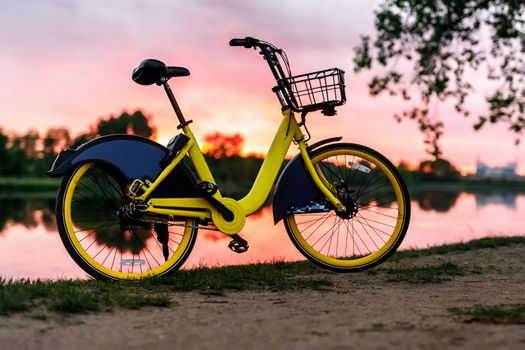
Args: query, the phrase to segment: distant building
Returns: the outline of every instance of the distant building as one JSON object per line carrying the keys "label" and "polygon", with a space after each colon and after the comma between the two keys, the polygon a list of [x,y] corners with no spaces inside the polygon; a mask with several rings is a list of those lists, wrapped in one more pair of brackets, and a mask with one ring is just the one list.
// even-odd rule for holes
{"label": "distant building", "polygon": [[500,167],[490,167],[480,161],[477,161],[476,166],[476,171],[475,176],[479,178],[485,178],[505,180],[517,180],[518,176],[516,172],[517,162],[511,162],[504,166]]}

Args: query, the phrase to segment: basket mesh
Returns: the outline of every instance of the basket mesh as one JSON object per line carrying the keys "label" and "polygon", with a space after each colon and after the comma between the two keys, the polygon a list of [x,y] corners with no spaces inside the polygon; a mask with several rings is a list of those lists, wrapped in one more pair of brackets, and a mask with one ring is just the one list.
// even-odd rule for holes
{"label": "basket mesh", "polygon": [[295,76],[280,80],[280,84],[283,88],[285,95],[293,110],[298,112],[303,111],[311,111],[344,104],[346,100],[344,80],[344,71],[336,68]]}

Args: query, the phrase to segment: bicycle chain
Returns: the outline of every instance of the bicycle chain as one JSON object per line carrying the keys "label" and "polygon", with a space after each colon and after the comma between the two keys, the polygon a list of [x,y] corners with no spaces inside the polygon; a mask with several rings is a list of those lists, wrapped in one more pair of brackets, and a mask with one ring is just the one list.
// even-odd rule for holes
{"label": "bicycle chain", "polygon": [[148,223],[161,224],[166,224],[169,226],[173,226],[189,228],[195,228],[204,230],[217,231],[221,231],[218,229],[200,225],[190,225],[174,223],[170,223],[165,221],[158,220],[144,219],[140,219],[140,221]]}

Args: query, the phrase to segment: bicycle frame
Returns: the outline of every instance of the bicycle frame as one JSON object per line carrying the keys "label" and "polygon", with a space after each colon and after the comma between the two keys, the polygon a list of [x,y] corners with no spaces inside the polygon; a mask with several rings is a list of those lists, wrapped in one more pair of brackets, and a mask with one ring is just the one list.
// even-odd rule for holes
{"label": "bicycle frame", "polygon": [[[332,192],[333,190],[320,171],[316,171],[307,151],[307,143],[291,109],[285,109],[283,113],[283,118],[268,152],[251,189],[245,197],[237,201],[227,197],[223,197],[219,190],[212,196],[226,206],[234,213],[235,217],[243,217],[242,223],[231,228],[226,228],[221,230],[228,234],[234,234],[240,231],[244,225],[244,218],[258,210],[264,203],[278,174],[292,141],[298,144],[299,150],[308,172],[316,185],[337,210],[344,210],[344,207]],[[201,181],[207,181],[215,184],[214,178],[195,138],[187,122],[182,128],[183,132],[189,139],[187,143],[170,163],[157,177],[153,182],[147,182],[145,192],[133,201],[142,201],[148,204],[145,212],[170,217],[187,217],[203,219],[212,219],[216,225],[219,218],[213,205],[204,198],[150,198],[150,194],[170,173],[183,159],[188,154]]]}
{"label": "bicycle frame", "polygon": [[[186,120],[168,83],[168,79],[189,75],[189,69],[164,64],[156,59],[145,59],[133,70],[132,80],[141,85],[162,85],[170,101],[182,132],[171,140],[166,147],[152,140],[135,135],[117,134],[99,137],[75,148],[61,151],[46,174],[52,177],[63,177],[56,201],[57,225],[60,237],[70,255],[81,268],[96,279],[133,280],[166,275],[180,268],[188,257],[195,243],[199,229],[212,229],[230,235],[229,249],[237,253],[245,253],[249,247],[248,242],[238,234],[245,227],[246,219],[264,204],[274,184],[273,213],[274,223],[282,222],[294,246],[308,259],[319,266],[339,272],[360,271],[381,263],[397,249],[406,234],[410,216],[410,200],[407,188],[395,166],[383,155],[365,146],[340,142],[343,137],[332,137],[307,145],[306,115],[316,110],[327,116],[335,115],[335,108],[345,103],[344,70],[333,68],[293,76],[285,52],[270,43],[250,37],[230,40],[230,47],[259,48],[277,83],[272,89],[281,104],[282,120],[250,191],[240,200],[223,196],[189,125],[192,121]],[[299,152],[288,163],[276,180],[292,142],[297,145]],[[300,123],[293,113],[300,114]]]}

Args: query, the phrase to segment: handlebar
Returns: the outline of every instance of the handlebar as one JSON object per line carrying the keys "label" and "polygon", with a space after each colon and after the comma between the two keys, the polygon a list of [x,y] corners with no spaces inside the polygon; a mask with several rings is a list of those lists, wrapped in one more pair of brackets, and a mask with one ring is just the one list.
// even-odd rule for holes
{"label": "handlebar", "polygon": [[[324,115],[334,115],[335,111],[334,107],[343,104],[346,100],[344,89],[344,71],[336,68],[295,76],[292,75],[288,59],[286,53],[272,44],[268,42],[247,36],[243,39],[239,38],[230,39],[229,45],[247,48],[259,48],[261,54],[266,61],[273,75],[276,80],[277,84],[272,90],[277,96],[283,108],[290,108],[297,112],[303,112],[303,119],[306,112],[317,110],[322,110]],[[282,61],[285,69],[281,65]],[[312,86],[312,81],[315,86]]]}
{"label": "handlebar", "polygon": [[236,38],[230,40],[229,45],[232,46],[242,46],[246,48],[251,48],[259,44],[259,40],[252,37],[245,37],[244,39],[240,39]]}
{"label": "handlebar", "polygon": [[[276,80],[279,81],[287,78],[290,74],[288,62],[285,54],[283,50],[276,47],[270,43],[248,36],[243,39],[237,38],[231,39],[229,43],[230,46],[240,46],[246,48],[259,48],[261,55],[263,55],[269,66]],[[288,75],[284,72],[278,59],[276,53],[280,55],[284,60],[285,65],[288,72]]]}

